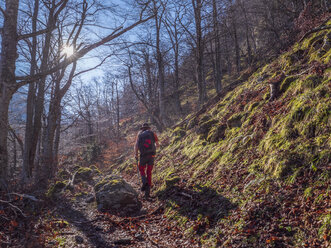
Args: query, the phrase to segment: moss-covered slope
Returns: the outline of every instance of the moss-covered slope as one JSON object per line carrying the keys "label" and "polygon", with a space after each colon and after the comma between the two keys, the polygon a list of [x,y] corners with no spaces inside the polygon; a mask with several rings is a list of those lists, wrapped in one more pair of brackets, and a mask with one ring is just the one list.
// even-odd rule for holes
{"label": "moss-covered slope", "polygon": [[[157,162],[154,181],[160,197],[168,204],[167,215],[181,223],[187,234],[199,239],[204,247],[326,247],[330,239],[330,186],[330,168],[331,80],[331,29],[314,33],[274,61],[257,71],[246,81],[237,87],[205,112],[190,116],[174,129],[169,131],[163,135],[163,144]],[[229,200],[231,207],[226,209],[227,215],[216,215],[222,211],[222,204],[210,204],[221,196]],[[183,209],[183,202],[190,199],[199,202],[191,208]],[[270,100],[270,85],[275,85],[278,90],[278,95]],[[207,214],[203,215],[203,204],[213,206],[213,210],[206,208]],[[180,177],[175,183],[164,183]],[[206,198],[204,192],[215,192]]]}

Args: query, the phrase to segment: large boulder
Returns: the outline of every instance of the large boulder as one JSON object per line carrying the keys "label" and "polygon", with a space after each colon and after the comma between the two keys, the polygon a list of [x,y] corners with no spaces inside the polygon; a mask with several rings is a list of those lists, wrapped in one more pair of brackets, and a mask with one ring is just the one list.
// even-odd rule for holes
{"label": "large boulder", "polygon": [[117,175],[108,176],[94,186],[97,205],[100,211],[108,211],[116,213],[132,213],[140,210],[142,205],[138,198],[138,193],[134,190],[132,186],[126,182],[123,178]]}

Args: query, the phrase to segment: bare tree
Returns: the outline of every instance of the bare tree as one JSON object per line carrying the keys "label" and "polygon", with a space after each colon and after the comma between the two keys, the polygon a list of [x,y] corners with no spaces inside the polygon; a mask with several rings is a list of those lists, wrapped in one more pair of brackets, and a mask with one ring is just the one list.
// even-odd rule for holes
{"label": "bare tree", "polygon": [[182,29],[180,23],[181,23],[182,15],[181,17],[182,6],[174,4],[171,9],[169,14],[168,12],[163,21],[165,25],[168,35],[170,41],[174,59],[173,66],[173,97],[177,114],[182,114],[182,109],[180,99],[180,91],[179,93],[180,81],[179,75],[180,71],[180,43],[184,41],[182,40],[184,30]]}
{"label": "bare tree", "polygon": [[[43,55],[44,55],[39,72],[32,75],[22,76],[18,76],[15,74],[17,55],[17,45],[19,40],[21,39],[35,36],[45,32],[52,32],[48,28],[46,31],[40,30],[34,33],[28,34],[18,35],[17,27],[19,0],[6,0],[6,8],[0,12],[4,17],[4,21],[1,36],[2,36],[0,70],[0,144],[0,180],[4,183],[7,178],[8,154],[7,146],[8,124],[8,110],[10,101],[13,95],[20,87],[39,80],[42,82],[46,76],[66,67],[79,59],[92,50],[122,35],[140,24],[145,22],[154,17],[152,16],[145,17],[144,14],[145,9],[142,10],[139,20],[125,28],[122,26],[115,28],[113,32],[103,38],[92,44],[84,46],[80,46],[75,53],[75,56],[71,56],[63,60],[51,68],[47,68],[48,57],[47,59],[48,50],[46,49],[48,40],[46,39],[44,43],[45,49]],[[48,27],[53,27],[56,23],[54,22],[65,7],[68,0],[57,1],[53,0],[50,6],[57,7],[50,10],[52,14],[49,14],[49,23]],[[43,93],[43,85],[40,85],[38,90]],[[37,98],[42,100],[43,96],[39,96]],[[38,118],[38,112],[35,117]],[[39,120],[35,122],[38,124]]]}

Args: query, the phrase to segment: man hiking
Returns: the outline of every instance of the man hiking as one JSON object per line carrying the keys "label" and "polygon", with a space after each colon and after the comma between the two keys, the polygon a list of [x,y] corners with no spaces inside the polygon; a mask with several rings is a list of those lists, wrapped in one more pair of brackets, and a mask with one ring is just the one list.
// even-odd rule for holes
{"label": "man hiking", "polygon": [[148,123],[144,123],[141,127],[141,131],[138,133],[134,147],[135,157],[138,162],[138,150],[140,155],[139,163],[138,168],[139,166],[139,171],[141,176],[142,184],[141,190],[145,192],[145,196],[146,198],[150,197],[150,191],[152,184],[152,171],[154,163],[154,160],[156,152],[156,146],[159,147],[158,138],[154,131],[153,133]]}

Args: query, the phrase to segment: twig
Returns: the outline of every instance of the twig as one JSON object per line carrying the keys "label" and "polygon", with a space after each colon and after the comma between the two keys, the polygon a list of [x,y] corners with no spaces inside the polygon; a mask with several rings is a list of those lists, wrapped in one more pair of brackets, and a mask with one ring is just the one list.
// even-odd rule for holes
{"label": "twig", "polygon": [[181,195],[188,197],[192,199],[193,199],[192,195],[182,192],[181,191]]}
{"label": "twig", "polygon": [[20,213],[23,217],[27,217],[22,211],[21,209],[16,206],[12,204],[8,201],[6,201],[0,200],[1,203],[5,203],[9,205],[10,207],[15,209],[20,212]]}
{"label": "twig", "polygon": [[318,32],[324,30],[331,29],[331,26],[322,26],[315,28],[309,31],[303,35],[303,36],[299,41],[299,43],[303,41],[306,37],[313,33]]}
{"label": "twig", "polygon": [[59,235],[74,235],[77,233],[71,232],[63,232],[59,233]]}
{"label": "twig", "polygon": [[41,202],[44,200],[40,200],[38,199],[34,196],[25,194],[13,193],[8,193],[11,195],[15,195],[20,197],[29,199],[36,202]]}

